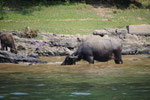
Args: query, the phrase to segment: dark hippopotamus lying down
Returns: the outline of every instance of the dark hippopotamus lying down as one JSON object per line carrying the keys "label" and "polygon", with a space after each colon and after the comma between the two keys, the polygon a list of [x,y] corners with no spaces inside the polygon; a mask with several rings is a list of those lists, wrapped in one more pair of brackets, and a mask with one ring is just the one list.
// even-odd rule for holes
{"label": "dark hippopotamus lying down", "polygon": [[81,59],[85,60],[89,62],[89,64],[94,64],[94,60],[96,60],[101,62],[105,62],[112,59],[113,55],[114,56],[114,60],[116,64],[123,64],[123,63],[121,55],[122,46],[120,42],[115,39],[111,38],[92,37],[90,38],[89,38],[84,41],[83,42],[78,49],[78,50],[71,55],[66,57],[64,61],[61,65],[71,65],[76,64],[76,62],[81,60]]}

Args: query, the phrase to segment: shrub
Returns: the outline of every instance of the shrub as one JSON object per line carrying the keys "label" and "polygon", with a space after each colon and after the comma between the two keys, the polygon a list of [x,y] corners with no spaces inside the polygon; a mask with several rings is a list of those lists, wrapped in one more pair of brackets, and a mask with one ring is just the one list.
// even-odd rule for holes
{"label": "shrub", "polygon": [[25,28],[23,34],[22,33],[21,37],[26,38],[33,38],[37,37],[38,30],[34,30],[32,29],[28,26],[26,27]]}

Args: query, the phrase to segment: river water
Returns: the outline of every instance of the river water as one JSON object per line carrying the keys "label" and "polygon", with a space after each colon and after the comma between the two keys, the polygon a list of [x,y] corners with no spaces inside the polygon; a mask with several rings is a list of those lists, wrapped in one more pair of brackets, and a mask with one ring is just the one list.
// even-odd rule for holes
{"label": "river water", "polygon": [[112,60],[108,62],[97,62],[93,65],[89,65],[86,61],[79,61],[76,65],[60,66],[60,64],[64,59],[66,57],[47,57],[39,59],[50,62],[47,64],[32,65],[30,66],[27,64],[0,64],[0,100],[150,100],[150,60],[149,55],[123,55],[124,64],[120,65],[114,64],[114,61]]}

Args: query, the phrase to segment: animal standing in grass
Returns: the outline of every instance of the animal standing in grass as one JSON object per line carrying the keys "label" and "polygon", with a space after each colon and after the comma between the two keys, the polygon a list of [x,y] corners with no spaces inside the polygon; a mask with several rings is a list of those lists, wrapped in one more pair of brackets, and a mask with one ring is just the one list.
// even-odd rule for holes
{"label": "animal standing in grass", "polygon": [[7,34],[4,33],[0,34],[1,46],[1,50],[5,50],[8,51],[8,47],[9,47],[11,52],[13,53],[17,53],[17,52],[14,41],[13,36],[11,34]]}
{"label": "animal standing in grass", "polygon": [[78,49],[78,50],[71,55],[66,57],[64,61],[61,65],[72,65],[76,63],[76,62],[81,60],[81,59],[85,60],[89,62],[89,64],[94,64],[94,60],[100,61],[101,62],[105,62],[112,59],[112,56],[114,56],[114,60],[116,64],[123,64],[122,58],[121,55],[122,46],[120,42],[115,39],[109,38],[94,37],[90,37],[92,38],[89,38],[84,41],[83,42]]}

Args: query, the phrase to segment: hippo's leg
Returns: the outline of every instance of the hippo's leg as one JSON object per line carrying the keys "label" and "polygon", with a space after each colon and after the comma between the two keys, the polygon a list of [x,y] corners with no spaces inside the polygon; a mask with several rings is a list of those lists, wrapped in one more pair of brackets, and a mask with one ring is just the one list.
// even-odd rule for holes
{"label": "hippo's leg", "polygon": [[8,51],[8,47],[6,45],[5,47],[6,51]]}
{"label": "hippo's leg", "polygon": [[117,50],[115,51],[114,52],[114,60],[116,64],[123,64],[121,53],[121,50]]}
{"label": "hippo's leg", "polygon": [[4,46],[5,47],[3,43],[1,41],[1,50],[4,50]]}
{"label": "hippo's leg", "polygon": [[89,63],[90,64],[94,64],[94,60],[93,56],[89,56],[88,55],[87,60]]}
{"label": "hippo's leg", "polygon": [[4,50],[4,46],[2,44],[1,46],[1,50]]}

